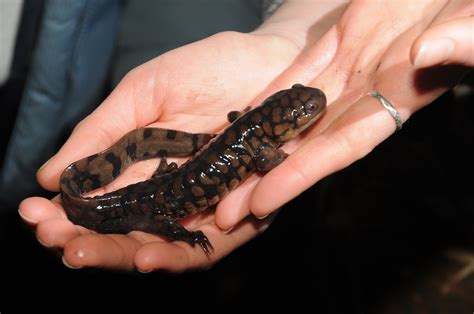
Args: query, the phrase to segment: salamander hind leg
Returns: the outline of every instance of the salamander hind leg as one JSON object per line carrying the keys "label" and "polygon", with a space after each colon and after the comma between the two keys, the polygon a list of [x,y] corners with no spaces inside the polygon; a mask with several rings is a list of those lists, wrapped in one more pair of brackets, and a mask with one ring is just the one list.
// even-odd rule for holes
{"label": "salamander hind leg", "polygon": [[267,172],[274,168],[284,161],[288,154],[281,149],[276,149],[270,145],[263,142],[260,148],[256,157],[256,166],[259,171]]}
{"label": "salamander hind leg", "polygon": [[211,255],[211,250],[213,250],[213,246],[212,245],[205,234],[201,231],[200,230],[192,232],[188,231],[187,230],[183,228],[186,232],[184,233],[174,240],[182,241],[186,242],[193,247],[197,244],[201,247],[201,248],[207,255]]}
{"label": "salamander hind leg", "polygon": [[133,228],[133,230],[138,230],[146,232],[159,234],[174,241],[184,241],[194,248],[197,243],[208,256],[213,248],[213,247],[208,239],[202,231],[189,231],[182,226],[173,218],[159,215],[146,217],[141,217],[136,223]]}
{"label": "salamander hind leg", "polygon": [[178,169],[178,165],[174,162],[172,162],[168,164],[166,158],[164,157],[162,157],[159,165],[156,171],[155,172],[152,176],[152,178],[156,178],[161,176],[169,174],[176,171]]}

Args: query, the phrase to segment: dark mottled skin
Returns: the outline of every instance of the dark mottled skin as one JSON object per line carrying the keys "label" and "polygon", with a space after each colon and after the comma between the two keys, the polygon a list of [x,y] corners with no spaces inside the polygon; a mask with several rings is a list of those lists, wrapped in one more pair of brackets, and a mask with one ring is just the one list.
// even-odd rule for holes
{"label": "dark mottled skin", "polygon": [[[227,117],[232,124],[223,133],[216,137],[210,134],[194,134],[173,130],[145,128],[132,131],[107,150],[75,162],[65,169],[61,177],[62,202],[70,221],[101,233],[126,233],[137,230],[163,235],[172,240],[182,240],[194,246],[197,242],[208,255],[211,245],[206,236],[200,231],[190,232],[180,225],[177,220],[203,210],[215,204],[255,171],[267,172],[279,164],[288,156],[279,146],[297,136],[302,131],[314,123],[323,112],[326,106],[326,99],[324,93],[317,89],[296,84],[290,89],[278,92],[266,99],[262,105],[252,110],[248,108],[242,112],[230,112]],[[129,164],[135,161],[155,157],[162,157],[162,161],[152,178],[100,196],[83,198],[83,194],[96,189],[109,183],[122,173]],[[165,156],[192,156],[193,158],[179,167],[175,163],[167,164]]]}

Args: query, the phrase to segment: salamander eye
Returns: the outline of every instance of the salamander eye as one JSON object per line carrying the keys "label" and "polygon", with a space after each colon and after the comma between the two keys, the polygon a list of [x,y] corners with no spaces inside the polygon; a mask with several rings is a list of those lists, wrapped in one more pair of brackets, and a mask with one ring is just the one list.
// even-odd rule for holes
{"label": "salamander eye", "polygon": [[305,104],[305,110],[307,113],[311,113],[316,109],[316,105],[312,102],[309,102]]}

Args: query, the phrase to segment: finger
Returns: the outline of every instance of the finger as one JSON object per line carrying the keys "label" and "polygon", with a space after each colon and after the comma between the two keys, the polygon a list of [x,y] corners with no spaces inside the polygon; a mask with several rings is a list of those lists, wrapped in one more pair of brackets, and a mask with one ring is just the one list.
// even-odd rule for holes
{"label": "finger", "polygon": [[258,217],[267,215],[308,188],[323,177],[343,168],[366,155],[374,147],[392,133],[395,126],[392,118],[373,97],[364,97],[352,106],[321,135],[313,138],[307,142],[294,153],[287,158],[284,163],[265,175],[252,192],[250,199],[250,209],[253,214]]}
{"label": "finger", "polygon": [[437,65],[450,64],[461,64],[472,67],[474,66],[474,15],[468,17],[460,18],[442,23],[428,28],[425,32],[420,35],[411,48],[410,57],[415,68],[419,69]]}
{"label": "finger", "polygon": [[196,269],[207,269],[239,246],[266,230],[273,218],[273,216],[263,220],[257,220],[252,217],[245,220],[235,228],[230,233],[226,234],[214,225],[205,225],[201,229],[209,239],[214,248],[210,255],[206,255],[198,246],[194,248],[183,242],[165,242],[161,243],[157,242],[147,244],[138,251],[135,257],[135,263],[139,271],[144,273],[156,270],[163,270],[175,273]]}
{"label": "finger", "polygon": [[20,203],[19,208],[19,213],[22,219],[26,222],[30,224],[35,225],[43,221],[54,219],[67,219],[65,214],[57,200],[57,197],[51,201],[44,198],[38,197],[32,197],[24,200]]}
{"label": "finger", "polygon": [[215,222],[218,227],[225,232],[228,232],[245,217],[249,215],[249,199],[251,192],[261,178],[261,175],[253,175],[245,180],[237,189],[225,196],[221,202],[219,202],[215,213]]}
{"label": "finger", "polygon": [[73,239],[86,234],[91,234],[91,231],[87,229],[80,226],[76,226],[68,220],[62,219],[50,219],[39,223],[37,227],[36,234],[37,240],[44,246],[50,248],[54,247],[59,248],[64,248],[68,242],[69,242]]}
{"label": "finger", "polygon": [[[37,173],[38,182],[46,189],[55,191],[59,190],[59,176],[66,166],[74,161],[101,151],[109,147],[129,131],[141,126],[147,125],[157,119],[162,98],[154,91],[156,75],[149,72],[156,68],[145,64],[130,72],[102,104],[91,114],[77,125],[70,137],[57,154],[42,166]],[[156,59],[149,62],[156,62]]]}
{"label": "finger", "polygon": [[135,253],[142,245],[139,239],[126,235],[89,234],[75,238],[66,244],[64,251],[63,261],[66,266],[73,269],[87,267],[121,270],[130,270],[134,269],[134,257]]}
{"label": "finger", "polygon": [[215,210],[212,209],[214,208],[207,208],[209,209],[202,212],[191,215],[179,220],[179,222],[182,226],[188,230],[196,230],[200,228],[205,225],[210,224],[215,222]]}

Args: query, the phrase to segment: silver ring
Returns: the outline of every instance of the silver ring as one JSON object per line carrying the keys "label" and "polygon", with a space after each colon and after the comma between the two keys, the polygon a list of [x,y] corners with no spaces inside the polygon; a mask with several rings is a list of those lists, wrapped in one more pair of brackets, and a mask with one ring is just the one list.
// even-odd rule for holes
{"label": "silver ring", "polygon": [[379,100],[384,107],[388,111],[395,121],[396,127],[396,131],[398,131],[402,128],[403,124],[403,123],[400,116],[398,112],[388,100],[384,97],[377,91],[373,91],[368,94],[368,95],[375,98]]}

